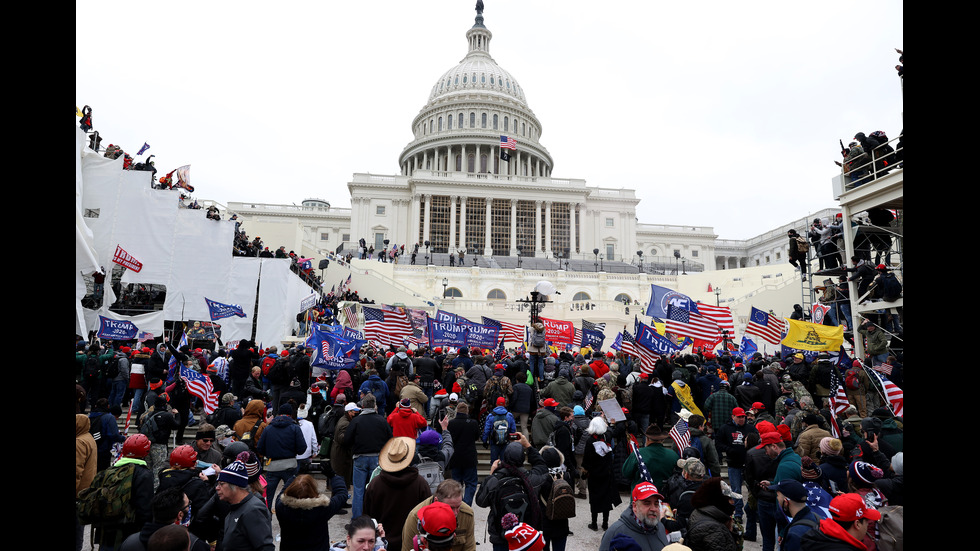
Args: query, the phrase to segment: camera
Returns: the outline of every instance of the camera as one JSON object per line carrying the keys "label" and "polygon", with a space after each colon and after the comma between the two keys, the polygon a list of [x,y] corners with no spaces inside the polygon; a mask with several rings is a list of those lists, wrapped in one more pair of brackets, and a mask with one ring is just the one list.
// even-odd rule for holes
{"label": "camera", "polygon": [[508,434],[508,440],[513,441],[518,441],[521,439],[521,435],[518,433]]}

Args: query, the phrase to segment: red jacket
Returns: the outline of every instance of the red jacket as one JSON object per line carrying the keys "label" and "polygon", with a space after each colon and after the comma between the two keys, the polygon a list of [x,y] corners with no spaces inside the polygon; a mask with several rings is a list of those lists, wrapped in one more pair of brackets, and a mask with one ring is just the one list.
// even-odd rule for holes
{"label": "red jacket", "polygon": [[427,426],[426,418],[418,413],[414,412],[411,408],[397,407],[387,418],[388,423],[392,426],[393,437],[405,436],[414,439],[418,437],[419,431],[424,430]]}

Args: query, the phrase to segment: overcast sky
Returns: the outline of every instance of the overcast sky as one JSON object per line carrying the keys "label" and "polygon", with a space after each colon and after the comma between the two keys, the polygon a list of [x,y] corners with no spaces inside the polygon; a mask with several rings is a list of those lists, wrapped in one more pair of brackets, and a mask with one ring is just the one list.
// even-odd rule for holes
{"label": "overcast sky", "polygon": [[[902,131],[902,91],[894,68],[903,39],[903,2],[874,2],[690,2],[485,0],[485,26],[494,34],[489,50],[495,61],[517,79],[543,128],[540,140],[553,156],[555,178],[584,178],[590,186],[634,189],[641,200],[636,213],[641,223],[712,226],[721,239],[746,239],[836,203],[830,189],[841,138],[846,144],[855,133],[884,130],[891,139]],[[76,106],[91,105],[95,127],[104,138],[133,154],[147,141],[161,174],[188,163],[197,199],[296,204],[316,196],[342,208],[351,206],[347,184],[353,173],[398,174],[398,155],[412,139],[411,122],[425,104],[434,82],[466,55],[465,32],[473,25],[475,0],[427,0],[420,2],[378,0],[370,2],[138,2],[121,4],[76,2]]]}

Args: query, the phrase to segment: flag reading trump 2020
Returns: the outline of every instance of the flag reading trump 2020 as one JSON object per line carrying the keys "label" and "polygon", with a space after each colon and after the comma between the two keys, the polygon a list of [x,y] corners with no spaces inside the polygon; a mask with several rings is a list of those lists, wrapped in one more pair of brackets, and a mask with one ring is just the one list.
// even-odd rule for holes
{"label": "flag reading trump 2020", "polygon": [[432,318],[428,318],[428,329],[430,347],[439,346],[466,347],[467,328],[464,324],[456,323],[449,321],[437,321]]}
{"label": "flag reading trump 2020", "polygon": [[541,317],[540,320],[544,325],[546,330],[546,340],[556,343],[569,343],[575,345],[580,345],[580,343],[575,343],[574,340],[575,331],[573,322],[560,320],[549,319]]}
{"label": "flag reading trump 2020", "polygon": [[495,348],[499,340],[499,334],[500,328],[490,325],[477,324],[469,322],[462,324],[467,328],[466,343],[467,346],[474,346],[483,349],[488,349]]}
{"label": "flag reading trump 2020", "polygon": [[225,304],[209,299],[205,297],[206,302],[208,307],[211,320],[214,321],[228,317],[234,316],[241,317],[247,317],[243,309],[240,305],[232,304]]}
{"label": "flag reading trump 2020", "polygon": [[796,320],[788,320],[788,332],[781,342],[783,346],[796,349],[814,351],[838,351],[843,343],[843,326],[827,326]]}
{"label": "flag reading trump 2020", "polygon": [[131,340],[136,338],[139,330],[132,322],[124,320],[115,320],[100,315],[100,329],[98,333],[98,338],[106,340]]}

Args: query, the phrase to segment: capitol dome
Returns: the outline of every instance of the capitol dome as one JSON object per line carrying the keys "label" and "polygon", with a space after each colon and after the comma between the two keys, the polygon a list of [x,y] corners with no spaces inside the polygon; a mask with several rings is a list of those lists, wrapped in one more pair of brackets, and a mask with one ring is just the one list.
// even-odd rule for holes
{"label": "capitol dome", "polygon": [[[414,140],[405,147],[399,159],[402,175],[413,175],[417,169],[440,171],[495,174],[537,177],[550,175],[553,163],[550,154],[539,142],[542,126],[528,105],[523,88],[510,73],[498,65],[489,52],[489,44],[493,35],[483,24],[482,12],[478,11],[475,23],[466,33],[467,53],[459,63],[442,74],[432,87],[426,104],[414,119],[412,125]],[[510,159],[501,160],[501,137],[512,139],[516,144]]]}

